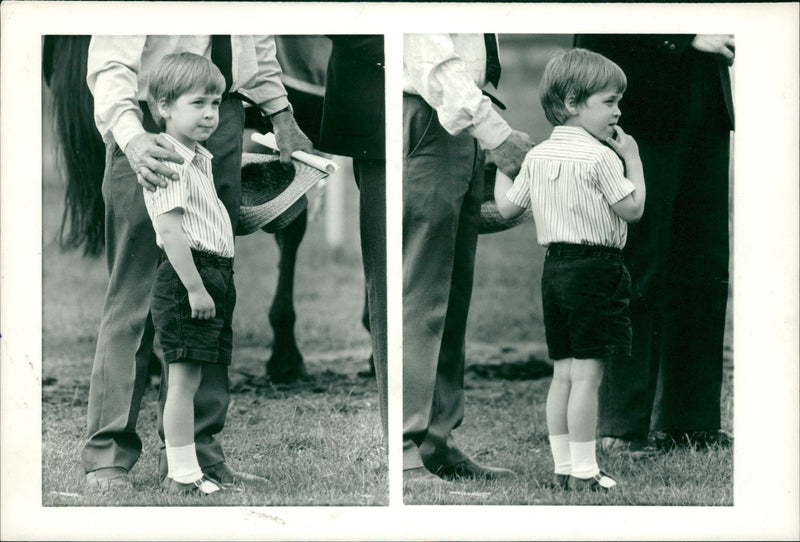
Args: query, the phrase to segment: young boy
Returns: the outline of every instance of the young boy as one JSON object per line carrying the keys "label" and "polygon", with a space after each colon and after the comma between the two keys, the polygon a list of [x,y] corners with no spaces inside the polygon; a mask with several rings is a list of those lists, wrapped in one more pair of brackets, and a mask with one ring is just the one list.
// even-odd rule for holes
{"label": "young boy", "polygon": [[168,473],[162,485],[170,493],[210,494],[223,489],[221,485],[204,475],[198,463],[194,440],[194,397],[198,390],[204,364],[230,364],[232,345],[231,321],[236,296],[232,278],[234,238],[229,215],[217,196],[211,173],[211,155],[199,142],[206,140],[216,130],[219,119],[218,110],[225,85],[224,77],[211,61],[197,54],[181,53],[166,56],[153,68],[148,81],[148,104],[154,118],[184,160],[183,164],[163,162],[178,173],[179,179],[154,192],[144,191],[145,205],[155,228],[157,244],[164,250],[152,290],[151,310],[154,326],[162,347],[165,362],[169,365],[167,394],[163,414]]}
{"label": "young boy", "polygon": [[494,193],[498,210],[505,218],[513,218],[531,206],[540,244],[548,248],[542,276],[543,313],[549,354],[554,361],[554,374],[547,398],[546,413],[550,443],[555,466],[554,485],[566,489],[610,490],[617,482],[598,468],[595,452],[598,394],[605,358],[630,355],[632,333],[628,310],[631,282],[620,251],[626,243],[627,223],[639,221],[644,210],[645,190],[643,171],[636,142],[617,125],[620,116],[619,103],[626,88],[626,76],[619,67],[604,57],[580,48],[556,54],[546,67],[541,84],[541,101],[547,118],[555,127],[550,139],[531,149],[515,181],[498,172]]}

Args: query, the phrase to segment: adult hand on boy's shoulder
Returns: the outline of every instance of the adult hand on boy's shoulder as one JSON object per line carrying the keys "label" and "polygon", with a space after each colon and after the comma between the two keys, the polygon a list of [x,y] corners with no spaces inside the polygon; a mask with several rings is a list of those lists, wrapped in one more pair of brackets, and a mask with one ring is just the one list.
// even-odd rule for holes
{"label": "adult hand on boy's shoulder", "polygon": [[487,150],[487,161],[496,165],[500,171],[512,179],[516,177],[520,170],[523,161],[527,153],[533,146],[530,136],[525,133],[513,130],[507,139],[497,147],[495,149]]}
{"label": "adult hand on boy's shoulder", "polygon": [[167,187],[166,179],[178,180],[178,174],[161,162],[166,161],[180,163],[184,162],[181,156],[175,152],[174,147],[162,134],[153,134],[145,132],[131,138],[125,147],[124,152],[133,170],[137,176],[137,180],[146,190],[154,191],[159,187]]}

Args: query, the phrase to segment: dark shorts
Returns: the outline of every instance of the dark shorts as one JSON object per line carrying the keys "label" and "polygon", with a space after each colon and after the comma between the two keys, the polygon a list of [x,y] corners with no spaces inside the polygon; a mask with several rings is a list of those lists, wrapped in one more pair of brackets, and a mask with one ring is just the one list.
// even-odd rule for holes
{"label": "dark shorts", "polygon": [[202,320],[191,317],[191,309],[186,289],[169,261],[163,255],[151,293],[151,311],[154,327],[162,348],[165,362],[169,363],[180,360],[230,365],[232,348],[232,317],[236,299],[236,293],[234,285],[232,260],[200,252],[191,251],[198,271],[208,292],[215,304],[215,318]]}
{"label": "dark shorts", "polygon": [[601,359],[613,356],[629,356],[631,352],[632,331],[629,310],[631,279],[623,260],[622,251],[608,247],[590,246],[555,243],[549,245],[542,276],[542,302],[547,345],[551,359],[575,358],[580,359],[596,358]]}

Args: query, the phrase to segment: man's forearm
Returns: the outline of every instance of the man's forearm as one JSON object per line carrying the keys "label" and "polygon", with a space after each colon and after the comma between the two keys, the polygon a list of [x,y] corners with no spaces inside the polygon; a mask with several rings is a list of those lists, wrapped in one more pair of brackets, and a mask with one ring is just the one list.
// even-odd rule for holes
{"label": "man's forearm", "polygon": [[123,150],[131,138],[144,131],[142,124],[142,112],[139,108],[137,96],[138,82],[138,72],[147,36],[93,36],[89,46],[87,61],[87,84],[94,99],[94,111],[95,123],[104,141],[109,142],[113,138]]}

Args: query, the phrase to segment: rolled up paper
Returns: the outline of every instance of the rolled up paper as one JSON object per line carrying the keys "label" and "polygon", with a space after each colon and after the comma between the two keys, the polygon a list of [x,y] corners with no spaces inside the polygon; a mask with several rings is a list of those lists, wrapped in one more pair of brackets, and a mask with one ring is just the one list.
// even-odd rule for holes
{"label": "rolled up paper", "polygon": [[[333,174],[338,168],[337,164],[331,160],[315,155],[301,151],[296,151],[292,153],[292,158],[318,169]],[[273,133],[262,134],[254,132],[251,136],[252,141],[267,147],[278,152],[277,142]]]}

